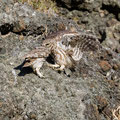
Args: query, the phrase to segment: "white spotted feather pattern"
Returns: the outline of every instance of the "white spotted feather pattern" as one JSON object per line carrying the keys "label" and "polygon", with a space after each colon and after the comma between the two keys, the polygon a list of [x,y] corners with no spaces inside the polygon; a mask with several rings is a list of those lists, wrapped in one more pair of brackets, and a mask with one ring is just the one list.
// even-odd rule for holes
{"label": "white spotted feather pattern", "polygon": [[[55,63],[56,64],[53,64],[47,63],[48,66],[53,68],[54,69],[62,71],[66,68],[70,68],[73,67],[75,62],[80,60],[81,59],[84,52],[89,51],[94,51],[99,50],[100,46],[100,44],[96,36],[93,35],[89,33],[84,33],[76,31],[72,31],[64,30],[66,31],[61,31],[54,33],[50,35],[45,39],[40,47],[34,50],[33,50],[25,56],[26,61],[26,63],[28,59],[31,63],[28,65],[26,66],[32,66],[32,67],[37,74],[41,77],[41,74],[36,72],[38,72],[37,66],[36,66],[39,62],[38,68],[40,69],[42,66],[42,65],[48,56],[51,55],[53,56]],[[39,63],[40,61],[42,63]],[[33,67],[34,66],[36,67]]]}

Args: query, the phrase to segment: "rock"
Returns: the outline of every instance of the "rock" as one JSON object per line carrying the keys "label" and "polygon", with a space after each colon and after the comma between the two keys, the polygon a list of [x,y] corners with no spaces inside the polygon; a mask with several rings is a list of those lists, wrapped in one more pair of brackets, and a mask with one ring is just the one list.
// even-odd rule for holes
{"label": "rock", "polygon": [[107,26],[110,27],[115,26],[113,25],[117,24],[117,20],[113,18],[111,20],[107,21]]}
{"label": "rock", "polygon": [[37,120],[36,113],[32,113],[32,111],[29,116],[30,120],[31,119]]}
{"label": "rock", "polygon": [[99,110],[99,111],[103,112],[101,111],[105,109],[106,106],[107,108],[108,103],[106,99],[100,96],[96,96],[97,105]]}
{"label": "rock", "polygon": [[120,28],[119,30],[120,26],[120,23],[118,22],[114,19],[113,19],[109,21],[108,20],[108,25],[111,27],[107,27],[106,30],[106,38],[103,42],[103,44],[110,48],[112,48],[110,49],[117,51],[115,50],[119,51],[120,46],[119,48],[120,44],[119,43],[120,34],[119,36]]}
{"label": "rock", "polygon": [[20,20],[14,23],[12,32],[18,33],[21,32],[26,29],[26,27],[24,21],[25,20]]}
{"label": "rock", "polygon": [[61,0],[60,2],[66,5],[66,7],[71,8],[72,2],[72,0]]}
{"label": "rock", "polygon": [[111,119],[112,120],[113,119],[112,108],[106,107],[105,108],[103,111],[103,112],[107,119]]}
{"label": "rock", "polygon": [[106,61],[102,60],[102,62],[101,60],[99,64],[101,68],[104,72],[111,70],[109,69],[111,69],[111,65],[107,62],[109,61]]}
{"label": "rock", "polygon": [[116,0],[103,0],[103,4],[114,7],[116,6],[116,7],[120,8],[120,1]]}
{"label": "rock", "polygon": [[[0,0],[0,29],[2,34],[0,38],[0,105],[0,120],[11,120],[9,119],[17,120],[27,120],[31,119],[46,120],[65,120],[69,119],[78,120],[104,120],[108,118],[112,119],[111,109],[117,107],[120,102],[119,85],[120,71],[117,62],[119,63],[120,57],[118,53],[111,50],[113,52],[105,52],[106,46],[103,47],[101,51],[96,52],[93,54],[86,52],[78,63],[76,63],[75,70],[66,72],[71,75],[67,75],[63,73],[59,73],[44,65],[41,71],[46,75],[45,79],[38,78],[33,72],[30,68],[21,69],[22,64],[24,55],[33,49],[40,46],[42,41],[44,40],[46,36],[52,33],[60,30],[69,29],[73,27],[82,32],[83,34],[86,30],[93,34],[97,35],[97,36],[102,44],[106,39],[111,37],[109,35],[106,31],[108,28],[110,34],[112,29],[112,36],[116,42],[118,41],[119,35],[119,27],[117,27],[118,22],[116,18],[114,13],[110,13],[110,11],[105,8],[107,6],[102,6],[103,1],[99,0],[83,0],[85,1],[76,0],[73,2],[78,4],[71,4],[72,1],[68,0],[69,8],[65,6],[65,9],[63,6],[61,13],[64,16],[47,14],[40,11],[32,9],[27,3],[21,4],[17,0],[15,4],[13,0]],[[103,76],[100,71],[100,67],[98,63],[102,62],[101,67],[104,71],[109,71],[109,76]],[[105,13],[103,17],[100,16],[99,10]],[[114,22],[109,20],[113,17]],[[72,20],[78,21],[76,23]],[[111,23],[107,23],[108,20]],[[113,27],[111,30],[109,27]],[[79,21],[79,25],[75,24],[78,23]]]}
{"label": "rock", "polygon": [[114,62],[113,65],[113,69],[115,70],[119,70],[120,68],[120,62]]}
{"label": "rock", "polygon": [[118,19],[120,22],[120,12],[118,15]]}
{"label": "rock", "polygon": [[[69,0],[63,0],[57,1],[57,0],[55,1],[59,4],[57,5],[62,5],[60,6],[65,7],[69,9],[76,9],[80,10],[83,9],[91,11],[94,9],[99,8],[97,7],[101,4],[98,4],[102,2],[98,1],[96,2],[97,1],[91,0],[83,0],[85,1],[79,0],[73,0],[75,1]],[[94,5],[94,1],[95,3]]]}
{"label": "rock", "polygon": [[98,107],[94,104],[89,104],[91,105],[87,105],[87,112],[85,112],[86,119],[85,117],[86,120],[88,119],[89,120],[100,120],[100,115],[99,114]]}
{"label": "rock", "polygon": [[115,69],[116,71],[119,67],[115,64],[113,66],[114,71]]}
{"label": "rock", "polygon": [[6,53],[6,49],[4,48],[0,48],[0,54],[5,54]]}

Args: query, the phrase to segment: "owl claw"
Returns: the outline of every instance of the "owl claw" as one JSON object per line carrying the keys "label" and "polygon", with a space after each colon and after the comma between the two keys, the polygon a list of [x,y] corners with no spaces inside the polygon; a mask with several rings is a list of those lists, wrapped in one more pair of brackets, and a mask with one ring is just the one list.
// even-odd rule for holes
{"label": "owl claw", "polygon": [[47,65],[53,69],[59,68],[60,66],[61,65],[55,64],[51,64],[47,63]]}
{"label": "owl claw", "polygon": [[62,65],[60,67],[55,69],[55,70],[60,71],[64,71],[65,67],[66,66]]}
{"label": "owl claw", "polygon": [[51,64],[47,63],[48,66],[55,70],[60,71],[64,71],[65,66],[63,65],[60,66],[59,64]]}
{"label": "owl claw", "polygon": [[45,77],[42,73],[40,75],[38,74],[37,73],[38,77],[42,78],[46,78]]}
{"label": "owl claw", "polygon": [[44,74],[39,71],[40,68],[37,68],[33,71],[39,76],[37,77],[44,78],[46,77],[43,75]]}

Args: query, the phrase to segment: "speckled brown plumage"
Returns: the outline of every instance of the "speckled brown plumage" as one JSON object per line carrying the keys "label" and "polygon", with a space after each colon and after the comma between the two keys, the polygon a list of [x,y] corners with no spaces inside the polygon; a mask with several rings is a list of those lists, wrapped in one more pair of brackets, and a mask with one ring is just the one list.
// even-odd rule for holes
{"label": "speckled brown plumage", "polygon": [[[80,60],[81,59],[84,52],[89,51],[94,51],[99,50],[100,46],[100,44],[96,36],[94,36],[94,35],[82,32],[79,32],[75,30],[74,31],[68,30],[63,30],[65,31],[60,31],[52,34],[47,37],[43,42],[40,48],[34,50],[27,54],[25,58],[26,59],[26,63],[25,64],[31,65],[35,72],[37,68],[41,69],[40,68],[46,60],[46,58],[50,55],[52,55],[55,61],[55,64],[51,64],[47,63],[48,66],[53,68],[57,70],[63,71],[66,67],[67,68],[73,67],[75,62]],[[32,64],[29,64],[27,63],[27,59],[28,61]],[[37,67],[37,64],[38,64],[39,67]],[[38,74],[37,71],[36,73]],[[41,77],[40,74],[39,76]],[[35,63],[36,65],[34,65]],[[36,61],[38,62],[35,62]],[[39,63],[40,62],[42,63]]]}

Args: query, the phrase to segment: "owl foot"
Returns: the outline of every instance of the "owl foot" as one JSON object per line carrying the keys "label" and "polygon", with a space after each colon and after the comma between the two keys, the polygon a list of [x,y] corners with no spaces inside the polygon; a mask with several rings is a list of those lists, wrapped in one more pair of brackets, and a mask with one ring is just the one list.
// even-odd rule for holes
{"label": "owl foot", "polygon": [[61,65],[55,64],[51,64],[47,63],[48,66],[55,70],[60,71],[64,71],[65,66],[63,65],[59,66]]}
{"label": "owl foot", "polygon": [[65,67],[66,66],[62,65],[60,67],[55,69],[55,70],[60,71],[64,71]]}
{"label": "owl foot", "polygon": [[51,64],[47,63],[47,66],[52,67],[50,68],[55,69],[60,67],[60,65],[56,64]]}
{"label": "owl foot", "polygon": [[34,72],[39,76],[37,77],[44,78],[46,77],[39,71],[41,69],[39,68],[35,68]]}

